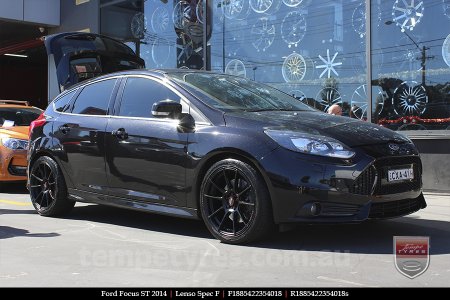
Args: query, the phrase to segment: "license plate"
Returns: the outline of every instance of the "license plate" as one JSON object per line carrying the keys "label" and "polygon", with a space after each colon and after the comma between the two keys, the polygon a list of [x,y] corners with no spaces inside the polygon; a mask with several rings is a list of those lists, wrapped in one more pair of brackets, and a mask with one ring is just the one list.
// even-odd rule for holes
{"label": "license plate", "polygon": [[398,181],[409,180],[414,179],[414,175],[413,168],[407,168],[403,169],[400,169],[388,170],[388,180],[389,182]]}

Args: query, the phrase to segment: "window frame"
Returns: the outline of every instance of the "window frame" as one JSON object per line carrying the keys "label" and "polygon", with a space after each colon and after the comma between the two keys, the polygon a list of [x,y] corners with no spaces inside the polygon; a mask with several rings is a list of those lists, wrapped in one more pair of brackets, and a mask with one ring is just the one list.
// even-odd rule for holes
{"label": "window frame", "polygon": [[[112,111],[112,107],[115,101],[121,81],[122,76],[110,76],[112,77],[103,78],[88,82],[76,87],[77,91],[72,97],[69,103],[69,108],[64,112],[59,112],[54,109],[55,112],[61,114],[81,116],[109,117],[111,116]],[[84,114],[73,113],[74,104],[85,87],[100,82],[107,80],[115,80],[115,84],[111,93],[108,105],[106,115]],[[73,90],[71,89],[66,92],[69,93]],[[61,97],[65,95],[65,92]]]}
{"label": "window frame", "polygon": [[196,125],[210,125],[212,124],[204,114],[190,101],[178,90],[172,86],[168,84],[168,82],[154,76],[143,74],[133,74],[129,75],[123,75],[117,94],[115,98],[115,102],[111,117],[120,118],[142,120],[173,123],[177,119],[167,118],[141,117],[123,116],[119,115],[120,109],[122,103],[124,91],[126,87],[126,83],[129,78],[143,78],[147,80],[151,80],[163,86],[168,89],[179,97],[182,105],[186,105],[188,109],[188,113],[192,115],[190,110],[194,110],[201,119],[199,120],[195,119]]}

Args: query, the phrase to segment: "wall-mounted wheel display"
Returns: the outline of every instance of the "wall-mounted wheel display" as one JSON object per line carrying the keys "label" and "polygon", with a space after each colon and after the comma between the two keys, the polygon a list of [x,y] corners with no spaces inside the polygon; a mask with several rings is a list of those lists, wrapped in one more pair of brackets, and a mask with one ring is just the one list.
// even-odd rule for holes
{"label": "wall-mounted wheel display", "polygon": [[396,88],[392,100],[392,105],[396,114],[400,116],[419,116],[423,114],[427,108],[428,98],[425,87],[421,85],[414,81],[405,81]]}
{"label": "wall-mounted wheel display", "polygon": [[321,89],[316,96],[315,108],[325,111],[332,105],[335,104],[339,104],[341,105],[343,100],[342,99],[340,92],[335,88],[330,87],[326,87],[322,89]]}
{"label": "wall-mounted wheel display", "polygon": [[392,19],[396,25],[400,27],[402,32],[408,30],[412,31],[417,25],[421,20],[424,14],[424,1],[406,0],[396,0],[393,6],[392,11]]}
{"label": "wall-mounted wheel display", "polygon": [[300,42],[304,37],[307,29],[307,25],[305,17],[303,13],[296,11],[292,11],[287,14],[284,18],[281,25],[281,33],[283,40],[287,43],[289,48],[293,46],[297,47]]}
{"label": "wall-mounted wheel display", "polygon": [[[363,84],[356,88],[352,95],[351,101],[350,106],[351,104],[350,113],[351,111],[351,116],[363,120],[367,120],[367,115],[368,105],[367,98],[368,100],[367,85]],[[387,98],[385,94],[382,90],[378,88],[378,92],[376,97],[372,97],[377,100],[372,101],[372,109],[375,114],[378,115],[381,113],[384,107],[384,103]]]}
{"label": "wall-mounted wheel display", "polygon": [[246,69],[244,63],[240,60],[236,59],[232,59],[226,66],[225,71],[226,74],[234,75],[235,76],[246,77]]}
{"label": "wall-mounted wheel display", "polygon": [[297,83],[303,80],[305,76],[306,72],[306,62],[302,55],[294,52],[285,58],[282,67],[282,74],[285,81],[289,83]]}
{"label": "wall-mounted wheel display", "polygon": [[267,16],[262,18],[258,19],[256,23],[252,26],[251,33],[253,36],[253,40],[252,44],[258,52],[260,51],[264,51],[271,46],[275,38],[275,34],[276,32],[274,24],[268,24],[268,20]]}
{"label": "wall-mounted wheel display", "polygon": [[170,17],[169,19],[169,14],[168,10],[164,7],[160,6],[162,7],[157,7],[152,14],[151,23],[152,28],[154,32],[158,33],[162,33],[167,31],[169,27]]}
{"label": "wall-mounted wheel display", "polygon": [[327,78],[331,78],[331,73],[334,73],[334,75],[339,76],[338,72],[336,71],[335,67],[343,65],[342,64],[342,62],[335,62],[336,59],[339,53],[337,52],[334,53],[333,57],[330,56],[330,49],[327,49],[327,54],[326,59],[324,58],[320,55],[318,56],[319,58],[324,64],[316,66],[316,69],[324,69],[320,75],[319,74],[319,78],[321,78],[326,74],[327,74]]}

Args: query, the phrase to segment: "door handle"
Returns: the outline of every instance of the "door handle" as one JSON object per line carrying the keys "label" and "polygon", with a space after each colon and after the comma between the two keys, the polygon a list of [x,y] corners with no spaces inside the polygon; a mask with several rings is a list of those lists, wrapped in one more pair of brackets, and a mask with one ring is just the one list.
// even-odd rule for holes
{"label": "door handle", "polygon": [[124,140],[128,138],[128,134],[124,128],[120,128],[116,130],[114,130],[112,131],[112,135],[117,137],[119,139]]}
{"label": "door handle", "polygon": [[70,130],[70,126],[69,128],[68,124],[63,124],[65,125],[61,125],[59,128],[59,131],[63,134],[67,134]]}

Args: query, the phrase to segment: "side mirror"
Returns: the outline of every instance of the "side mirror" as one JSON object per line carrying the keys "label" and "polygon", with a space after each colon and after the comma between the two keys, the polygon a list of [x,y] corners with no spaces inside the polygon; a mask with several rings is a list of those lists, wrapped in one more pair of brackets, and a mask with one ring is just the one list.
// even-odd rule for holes
{"label": "side mirror", "polygon": [[152,107],[152,115],[156,117],[169,117],[173,118],[177,117],[181,114],[182,110],[182,105],[178,102],[172,100],[166,99],[168,100],[164,100],[154,103]]}

